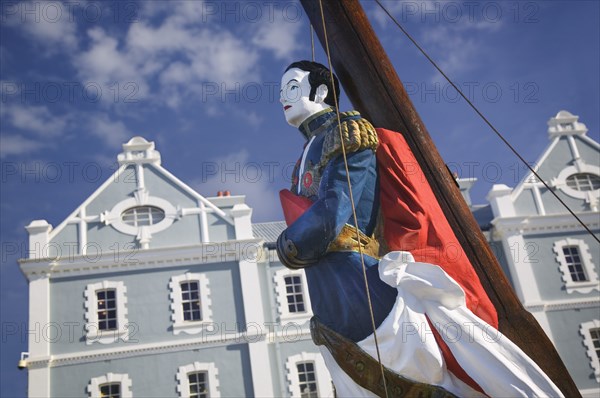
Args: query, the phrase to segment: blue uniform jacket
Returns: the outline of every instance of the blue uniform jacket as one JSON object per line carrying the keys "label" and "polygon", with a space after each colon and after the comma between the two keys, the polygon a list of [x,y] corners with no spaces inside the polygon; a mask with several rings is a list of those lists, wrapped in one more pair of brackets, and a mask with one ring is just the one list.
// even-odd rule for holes
{"label": "blue uniform jacket", "polygon": [[[300,126],[300,132],[309,140],[300,161],[294,171],[292,192],[310,198],[314,203],[306,212],[282,233],[278,240],[278,253],[282,262],[292,268],[305,268],[313,312],[326,325],[353,341],[359,341],[373,333],[360,255],[356,252],[327,252],[327,248],[340,232],[344,224],[355,225],[353,217],[345,166],[342,155],[338,154],[328,159],[327,154],[331,154],[331,133],[339,136],[336,113],[330,109],[312,116]],[[375,154],[372,148],[360,149],[346,154],[359,229],[368,236],[372,235],[376,226],[379,204],[378,179]],[[378,273],[378,260],[364,254],[365,262],[376,326],[380,325],[391,309],[395,301],[397,291],[380,280]],[[344,116],[342,123],[360,119],[360,115],[355,112]],[[285,244],[292,248],[291,252],[283,249]]]}

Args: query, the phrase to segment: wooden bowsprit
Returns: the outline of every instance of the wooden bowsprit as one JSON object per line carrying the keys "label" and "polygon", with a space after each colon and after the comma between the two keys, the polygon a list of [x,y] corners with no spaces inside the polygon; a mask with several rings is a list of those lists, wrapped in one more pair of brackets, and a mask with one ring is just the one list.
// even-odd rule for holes
{"label": "wooden bowsprit", "polygon": [[[460,244],[474,267],[487,294],[496,308],[500,331],[522,349],[529,357],[533,359],[561,390],[566,397],[577,397],[581,395],[553,345],[532,315],[523,308],[501,268],[448,170],[373,30],[358,0],[328,0],[323,2],[323,8],[333,68],[354,107],[375,126],[401,132],[418,162]],[[312,0],[300,0],[322,44],[325,40],[319,2]]]}

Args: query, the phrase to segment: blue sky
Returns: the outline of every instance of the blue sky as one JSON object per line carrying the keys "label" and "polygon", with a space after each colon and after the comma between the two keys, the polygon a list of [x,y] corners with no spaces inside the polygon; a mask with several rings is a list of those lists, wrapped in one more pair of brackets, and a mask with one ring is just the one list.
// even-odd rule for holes
{"label": "blue sky", "polygon": [[[0,373],[0,397],[25,396],[26,374],[15,369],[21,351],[27,351],[27,341],[21,332],[27,319],[27,283],[18,269],[17,259],[26,256],[26,226],[33,219],[45,219],[55,227],[112,174],[122,144],[137,134],[155,142],[165,167],[206,197],[224,189],[247,196],[255,222],[281,220],[277,192],[288,185],[289,174],[302,148],[301,135],[286,123],[278,99],[280,73],[292,61],[311,58],[308,19],[298,3],[283,1],[248,2],[180,1],[22,2],[1,0],[0,90],[1,221],[0,314],[2,329]],[[480,2],[392,1],[384,3],[529,162],[535,162],[548,144],[546,121],[563,108],[577,115],[589,130],[588,135],[599,141],[600,45],[600,3],[596,1],[486,1]],[[455,93],[394,25],[377,8],[372,0],[362,4],[445,161],[462,177],[478,177],[473,193],[474,203],[483,203],[493,183],[515,186],[527,171]],[[317,42],[317,61],[327,63]],[[351,108],[347,100],[342,99],[342,109]]]}

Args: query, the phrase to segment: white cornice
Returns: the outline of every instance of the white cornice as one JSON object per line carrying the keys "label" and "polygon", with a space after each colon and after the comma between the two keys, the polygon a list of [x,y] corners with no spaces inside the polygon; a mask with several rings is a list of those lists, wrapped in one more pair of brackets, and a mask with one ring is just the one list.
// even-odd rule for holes
{"label": "white cornice", "polygon": [[[541,233],[564,232],[580,232],[585,230],[571,214],[555,214],[553,215],[545,215],[525,216],[501,218],[495,218],[492,222],[497,233],[501,235],[508,234],[508,235],[528,233]],[[576,215],[592,230],[598,230],[600,227],[600,223],[597,212],[581,212]]]}
{"label": "white cornice", "polygon": [[[30,369],[49,367],[55,367],[134,357],[209,348],[226,346],[236,344],[251,344],[255,342],[279,343],[303,341],[311,339],[308,318],[304,324],[294,323],[294,328],[279,325],[279,330],[257,334],[252,331],[253,326],[249,324],[250,331],[246,333],[234,333],[228,332],[224,334],[215,333],[208,336],[204,336],[188,339],[182,339],[145,344],[133,343],[128,347],[124,347],[81,351],[65,354],[28,358],[27,363]],[[274,329],[274,325],[265,326],[265,330]]]}
{"label": "white cornice", "polygon": [[596,297],[591,297],[589,298],[584,298],[568,300],[555,300],[528,304],[524,304],[525,309],[531,312],[550,311],[558,311],[572,309],[580,309],[600,307],[600,298]]}
{"label": "white cornice", "polygon": [[107,252],[96,255],[92,258],[89,256],[75,255],[59,258],[19,259],[20,269],[29,280],[36,277],[43,276],[54,278],[83,275],[110,273],[122,271],[129,271],[142,268],[146,269],[172,267],[194,264],[209,264],[244,260],[256,262],[256,255],[260,255],[262,250],[267,250],[263,248],[264,239],[247,239],[243,240],[200,244],[191,246],[174,247],[151,249],[141,249],[118,252]]}

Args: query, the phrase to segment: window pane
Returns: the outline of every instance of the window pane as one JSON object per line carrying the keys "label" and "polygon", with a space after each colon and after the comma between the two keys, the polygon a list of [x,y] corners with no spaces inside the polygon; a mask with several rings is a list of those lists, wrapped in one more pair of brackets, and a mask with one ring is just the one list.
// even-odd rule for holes
{"label": "window pane", "polygon": [[298,375],[299,379],[299,386],[301,394],[301,398],[318,398],[316,376],[313,362],[303,362],[297,364]]}
{"label": "window pane", "polygon": [[600,189],[600,176],[595,174],[587,173],[579,173],[569,176],[566,180],[566,184],[571,188],[580,191],[590,191]]}
{"label": "window pane", "polygon": [[596,328],[594,329],[590,329],[590,333],[594,349],[595,349],[597,357],[600,359],[600,328]]}
{"label": "window pane", "polygon": [[588,281],[581,259],[578,246],[564,246],[563,249],[563,253],[573,282],[577,282]]}
{"label": "window pane", "polygon": [[208,391],[208,387],[207,372],[194,372],[192,373],[188,373],[189,388],[190,398],[208,398],[210,395]]}
{"label": "window pane", "polygon": [[202,320],[201,305],[200,295],[199,288],[199,281],[185,281],[180,284],[182,292],[182,301],[183,317],[184,321],[198,321]]}
{"label": "window pane", "polygon": [[126,210],[121,214],[121,218],[124,223],[129,225],[136,226],[144,226],[153,225],[160,222],[165,218],[165,214],[163,210],[157,207],[153,206],[138,206]]}
{"label": "window pane", "polygon": [[96,291],[97,303],[97,313],[99,330],[117,330],[117,319],[116,294],[115,289],[103,289]]}
{"label": "window pane", "polygon": [[303,293],[302,280],[301,276],[288,276],[284,278],[286,286],[288,310],[290,313],[305,312],[305,306]]}
{"label": "window pane", "polygon": [[104,398],[119,398],[121,397],[120,392],[120,383],[109,383],[101,385],[100,386],[100,396]]}

